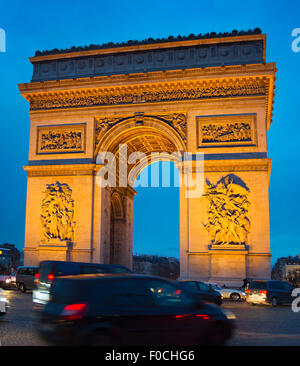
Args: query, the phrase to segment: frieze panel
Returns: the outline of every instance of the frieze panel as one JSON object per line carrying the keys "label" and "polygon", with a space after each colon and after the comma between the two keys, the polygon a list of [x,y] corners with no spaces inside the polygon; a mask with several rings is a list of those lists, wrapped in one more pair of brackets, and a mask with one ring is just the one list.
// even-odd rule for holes
{"label": "frieze panel", "polygon": [[256,114],[248,114],[246,115],[237,115],[215,116],[209,116],[197,117],[198,143],[198,147],[217,147],[237,145],[245,145],[249,146],[256,144]]}
{"label": "frieze panel", "polygon": [[73,125],[66,125],[46,126],[42,126],[38,127],[37,136],[37,154],[65,153],[81,153],[85,151],[85,124],[75,124]]}
{"label": "frieze panel", "polygon": [[249,78],[243,81],[237,80],[220,80],[216,82],[205,83],[201,82],[177,83],[169,83],[153,85],[137,85],[133,88],[130,86],[119,88],[108,88],[81,90],[75,90],[70,94],[69,92],[41,93],[37,95],[27,96],[27,98],[30,102],[30,110],[44,110],[51,109],[113,105],[166,102],[215,98],[253,96],[266,96],[269,82],[267,78]]}

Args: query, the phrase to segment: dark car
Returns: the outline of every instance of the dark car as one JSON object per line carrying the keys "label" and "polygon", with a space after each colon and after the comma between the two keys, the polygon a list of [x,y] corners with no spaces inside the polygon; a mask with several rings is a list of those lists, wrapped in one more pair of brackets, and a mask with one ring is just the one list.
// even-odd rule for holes
{"label": "dark car", "polygon": [[222,302],[222,295],[211,286],[200,281],[187,280],[184,280],[180,281],[181,284],[186,290],[191,292],[202,300],[207,302],[211,302],[221,306]]}
{"label": "dark car", "polygon": [[108,273],[132,273],[131,270],[126,267],[121,265],[107,264],[100,264],[80,262],[56,261],[41,261],[40,264],[38,273],[35,276],[35,287],[33,291],[33,302],[36,304],[45,304],[49,301],[50,287],[54,278],[60,276],[72,275],[85,274]]}
{"label": "dark car", "polygon": [[199,302],[175,282],[156,277],[132,274],[99,274],[95,275],[65,276],[55,279],[51,288],[50,300],[40,314],[39,331],[41,335],[53,344],[68,345],[112,345],[116,346],[131,345],[178,345],[223,344],[231,337],[234,326],[234,315],[216,306]]}
{"label": "dark car", "polygon": [[247,296],[246,299],[247,303],[254,304],[269,304],[274,307],[280,304],[289,304],[294,300],[291,294],[294,287],[287,282],[275,280],[253,280],[247,285],[246,292]]}
{"label": "dark car", "polygon": [[16,279],[16,286],[21,292],[25,292],[28,290],[33,290],[34,286],[35,275],[38,271],[40,267],[34,266],[21,266],[17,268]]}

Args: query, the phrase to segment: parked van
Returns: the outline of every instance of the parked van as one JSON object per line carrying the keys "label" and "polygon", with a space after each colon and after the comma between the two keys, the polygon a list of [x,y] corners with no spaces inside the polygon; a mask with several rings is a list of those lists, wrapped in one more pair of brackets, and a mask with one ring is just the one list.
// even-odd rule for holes
{"label": "parked van", "polygon": [[33,302],[37,304],[46,304],[49,300],[50,288],[53,281],[56,277],[69,275],[90,274],[113,273],[133,273],[126,267],[121,265],[105,264],[99,264],[79,262],[55,261],[41,261],[38,273],[36,273],[35,278],[35,287],[33,291]]}
{"label": "parked van", "polygon": [[16,285],[19,290],[24,293],[28,290],[33,290],[34,286],[35,274],[38,272],[39,268],[38,266],[21,266],[17,268],[16,281]]}

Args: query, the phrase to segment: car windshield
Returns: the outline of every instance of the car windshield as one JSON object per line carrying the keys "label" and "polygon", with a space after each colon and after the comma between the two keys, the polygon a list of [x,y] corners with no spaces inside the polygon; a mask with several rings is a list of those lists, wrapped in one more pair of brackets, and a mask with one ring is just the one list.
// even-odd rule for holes
{"label": "car windshield", "polygon": [[222,290],[221,287],[220,287],[216,284],[209,284],[210,287],[214,289],[219,291]]}
{"label": "car windshield", "polygon": [[262,281],[254,281],[250,283],[248,287],[248,288],[253,289],[265,289],[266,287],[266,282]]}
{"label": "car windshield", "polygon": [[131,271],[125,267],[115,267],[113,272],[116,273],[131,273]]}
{"label": "car windshield", "polygon": [[147,287],[150,291],[153,297],[156,304],[162,306],[190,306],[195,305],[196,301],[193,296],[190,296],[184,291],[179,287],[172,283],[167,282],[159,280],[148,280],[147,283]]}

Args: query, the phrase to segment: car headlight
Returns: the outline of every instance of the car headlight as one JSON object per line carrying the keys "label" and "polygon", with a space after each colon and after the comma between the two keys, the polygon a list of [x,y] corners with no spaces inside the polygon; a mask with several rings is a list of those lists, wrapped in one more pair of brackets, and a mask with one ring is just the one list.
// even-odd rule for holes
{"label": "car headlight", "polygon": [[12,280],[8,278],[4,281],[7,283],[10,283],[11,281]]}
{"label": "car headlight", "polygon": [[236,319],[236,316],[231,312],[227,310],[223,309],[224,315],[225,313],[226,318],[231,320]]}

